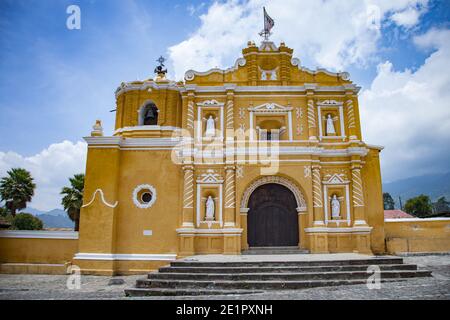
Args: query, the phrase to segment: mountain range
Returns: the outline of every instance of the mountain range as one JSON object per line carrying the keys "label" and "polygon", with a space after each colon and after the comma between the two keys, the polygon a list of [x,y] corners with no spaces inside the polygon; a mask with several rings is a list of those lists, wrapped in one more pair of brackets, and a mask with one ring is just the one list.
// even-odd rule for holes
{"label": "mountain range", "polygon": [[70,219],[65,211],[61,209],[55,209],[48,211],[42,211],[30,207],[21,211],[24,212],[29,213],[35,216],[40,219],[43,223],[45,228],[74,228],[74,222],[70,220]]}
{"label": "mountain range", "polygon": [[393,198],[396,203],[396,206],[399,207],[399,198],[400,196],[403,206],[407,200],[421,194],[428,195],[433,202],[443,196],[448,200],[450,200],[450,172],[447,173],[422,175],[399,180],[388,183],[383,183],[383,192],[388,192]]}

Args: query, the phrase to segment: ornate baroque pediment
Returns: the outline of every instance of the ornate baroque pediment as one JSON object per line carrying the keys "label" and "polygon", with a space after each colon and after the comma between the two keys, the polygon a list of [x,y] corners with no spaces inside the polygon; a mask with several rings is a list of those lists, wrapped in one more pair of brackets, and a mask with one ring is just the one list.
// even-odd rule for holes
{"label": "ornate baroque pediment", "polygon": [[224,180],[223,179],[220,174],[217,173],[213,170],[212,169],[208,169],[207,171],[199,176],[197,180],[197,183],[204,184],[215,183],[215,184],[219,183],[223,183]]}
{"label": "ornate baroque pediment", "polygon": [[287,112],[292,110],[292,107],[287,107],[274,103],[267,103],[254,107],[252,107],[248,108],[249,111],[261,113],[282,113]]}
{"label": "ornate baroque pediment", "polygon": [[333,184],[338,185],[343,184],[347,184],[349,181],[346,180],[346,175],[342,173],[337,173],[333,174],[328,174],[324,176],[327,179],[322,182],[325,184]]}

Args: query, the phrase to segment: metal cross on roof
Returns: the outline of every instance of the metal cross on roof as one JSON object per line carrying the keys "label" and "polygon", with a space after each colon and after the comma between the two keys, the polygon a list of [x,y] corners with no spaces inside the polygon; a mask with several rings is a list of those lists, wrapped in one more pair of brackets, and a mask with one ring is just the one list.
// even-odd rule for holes
{"label": "metal cross on roof", "polygon": [[167,60],[163,57],[161,55],[156,61],[160,63],[160,66],[164,66],[164,62]]}

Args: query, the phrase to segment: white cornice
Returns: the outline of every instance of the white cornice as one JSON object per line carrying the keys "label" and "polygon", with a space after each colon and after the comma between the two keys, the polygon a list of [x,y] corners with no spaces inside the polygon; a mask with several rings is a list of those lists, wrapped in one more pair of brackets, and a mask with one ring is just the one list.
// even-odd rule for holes
{"label": "white cornice", "polygon": [[79,260],[106,260],[110,261],[119,260],[144,261],[172,261],[176,260],[177,254],[122,254],[100,253],[78,253],[74,255],[74,259]]}
{"label": "white cornice", "polygon": [[305,228],[305,232],[308,233],[370,233],[372,229],[372,227],[350,227],[338,228],[319,227],[316,227],[312,228]]}
{"label": "white cornice", "polygon": [[78,239],[78,232],[70,231],[33,231],[11,230],[0,230],[0,238],[16,238],[39,239]]}
{"label": "white cornice", "polygon": [[148,81],[144,81],[141,83],[135,82],[131,82],[123,83],[117,88],[115,94],[116,94],[116,98],[120,96],[122,93],[135,90],[151,90],[153,89],[158,90],[163,89],[179,91],[180,89],[176,82],[171,81],[166,83],[157,83],[152,80],[146,80]]}
{"label": "white cornice", "polygon": [[244,58],[238,58],[235,63],[234,66],[224,70],[223,69],[215,68],[208,70],[204,72],[201,72],[193,70],[188,70],[185,74],[184,80],[191,81],[196,77],[194,76],[205,76],[214,73],[220,73],[225,74],[238,70],[238,68],[246,65],[246,59]]}
{"label": "white cornice", "polygon": [[140,126],[130,126],[121,128],[114,131],[114,135],[118,134],[118,133],[134,131],[172,131],[179,130],[182,128],[172,126],[168,126],[150,125],[144,125]]}
{"label": "white cornice", "polygon": [[380,150],[380,151],[384,149],[386,147],[377,145],[366,144],[367,148],[371,149],[375,149]]}
{"label": "white cornice", "polygon": [[[253,147],[233,148],[226,147],[224,142],[222,150],[215,150],[216,155],[215,158],[219,157],[237,155],[247,155],[268,154],[272,154],[276,152],[280,155],[314,155],[322,157],[346,157],[356,155],[364,157],[368,154],[369,149],[365,147],[351,147],[343,149],[327,149],[323,147],[295,146],[274,146],[270,145]],[[202,151],[197,148],[191,149],[181,147],[188,144],[189,140],[183,141],[181,137],[161,138],[128,138],[124,139],[120,137],[87,137],[85,138],[90,148],[119,148],[123,150],[136,148],[149,149],[157,147],[163,147],[170,150],[176,146],[183,156],[192,155],[200,156]],[[203,156],[209,153],[204,151]],[[219,147],[223,144],[218,144]]]}
{"label": "white cornice", "polygon": [[177,233],[182,234],[196,234],[205,235],[212,234],[216,235],[225,234],[241,234],[243,230],[244,229],[236,228],[215,229],[206,229],[186,228],[180,228],[176,229]]}
{"label": "white cornice", "polygon": [[446,222],[450,222],[450,218],[440,217],[436,217],[438,218],[399,218],[389,219],[385,219],[385,222],[432,222],[439,221]]}

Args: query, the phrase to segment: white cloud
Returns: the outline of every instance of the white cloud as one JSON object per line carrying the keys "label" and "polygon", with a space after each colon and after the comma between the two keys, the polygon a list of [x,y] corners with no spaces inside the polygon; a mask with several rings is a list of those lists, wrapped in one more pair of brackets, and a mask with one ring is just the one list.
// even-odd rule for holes
{"label": "white cloud", "polygon": [[36,184],[35,194],[32,201],[28,206],[41,210],[49,210],[61,207],[61,198],[60,194],[61,188],[69,183],[68,178],[76,174],[85,172],[86,156],[87,148],[84,142],[73,143],[69,141],[53,144],[39,153],[30,157],[26,157],[14,152],[0,152],[0,177],[5,176],[7,171],[12,168],[19,167],[24,168],[31,172]]}
{"label": "white cloud", "polygon": [[386,145],[381,157],[384,179],[388,180],[436,172],[450,171],[450,109],[449,105],[450,97],[450,30],[440,30],[432,29],[425,34],[414,39],[415,43],[423,49],[436,49],[426,60],[424,64],[415,72],[407,69],[403,71],[394,71],[392,63],[386,62],[378,66],[378,73],[370,88],[362,92],[360,99],[360,106],[364,132],[364,137],[367,142]]}
{"label": "white cloud", "polygon": [[169,54],[174,66],[176,79],[181,79],[189,67],[200,71],[215,67],[224,67],[232,65],[234,59],[240,56],[240,51],[248,40],[256,40],[257,34],[262,28],[262,6],[266,6],[268,12],[275,20],[273,40],[277,42],[283,40],[305,59],[322,67],[341,70],[351,64],[365,65],[376,51],[380,33],[381,22],[387,19],[392,21],[398,25],[410,27],[419,22],[420,16],[426,9],[429,0],[394,0],[390,1],[376,0],[348,0],[344,1],[338,0],[321,1],[313,0],[253,0],[245,1],[230,0],[223,2],[216,2],[211,5],[206,13],[200,16],[201,25],[189,38],[169,48]]}
{"label": "white cloud", "polygon": [[426,12],[427,11],[427,7],[422,5],[423,4],[419,3],[415,6],[411,6],[402,11],[394,13],[391,17],[391,18],[397,25],[402,26],[406,28],[409,28],[415,25],[419,22],[420,16]]}

